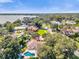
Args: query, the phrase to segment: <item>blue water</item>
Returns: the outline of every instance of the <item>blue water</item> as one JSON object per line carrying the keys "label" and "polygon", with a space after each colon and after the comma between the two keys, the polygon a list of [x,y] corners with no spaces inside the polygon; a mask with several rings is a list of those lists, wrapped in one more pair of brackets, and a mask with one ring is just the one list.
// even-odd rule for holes
{"label": "blue water", "polygon": [[35,56],[35,54],[28,52],[24,53],[25,56]]}

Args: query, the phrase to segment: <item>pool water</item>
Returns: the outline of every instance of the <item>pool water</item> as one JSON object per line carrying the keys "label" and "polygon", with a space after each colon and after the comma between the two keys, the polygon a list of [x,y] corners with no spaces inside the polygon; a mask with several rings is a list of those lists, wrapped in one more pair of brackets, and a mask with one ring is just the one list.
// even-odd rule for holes
{"label": "pool water", "polygon": [[27,52],[23,54],[26,56],[35,56],[35,54],[33,53]]}

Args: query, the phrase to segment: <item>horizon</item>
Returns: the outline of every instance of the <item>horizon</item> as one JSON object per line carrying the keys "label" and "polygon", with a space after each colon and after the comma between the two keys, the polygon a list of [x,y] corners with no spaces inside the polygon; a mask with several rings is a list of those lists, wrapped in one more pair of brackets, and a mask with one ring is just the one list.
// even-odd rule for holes
{"label": "horizon", "polygon": [[72,16],[73,15],[77,15],[78,17],[79,13],[29,13],[31,14],[27,13],[0,13],[0,24],[3,24],[7,21],[13,22],[17,20],[18,19],[23,20],[23,17],[32,16],[40,16],[53,15],[60,15],[60,16],[64,15],[68,15]]}
{"label": "horizon", "polygon": [[27,15],[33,14],[31,15],[36,14],[79,14],[79,12],[59,12],[47,13],[14,13],[10,12],[12,13],[8,13],[4,12],[6,13],[0,13],[0,15],[5,15],[9,14],[20,15],[24,15],[22,14]]}

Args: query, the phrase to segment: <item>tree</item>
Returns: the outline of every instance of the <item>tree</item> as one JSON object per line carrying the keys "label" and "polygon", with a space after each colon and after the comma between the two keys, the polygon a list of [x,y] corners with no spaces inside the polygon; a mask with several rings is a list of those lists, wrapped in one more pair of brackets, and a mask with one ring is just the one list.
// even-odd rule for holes
{"label": "tree", "polygon": [[56,57],[51,47],[44,45],[40,46],[40,49],[38,49],[38,53],[39,59],[56,59]]}
{"label": "tree", "polygon": [[75,21],[78,25],[79,23],[79,19],[75,19]]}
{"label": "tree", "polygon": [[[65,55],[67,58],[69,57],[70,58],[70,55],[71,57],[73,56],[73,52],[74,52],[74,50],[76,49],[75,42],[73,41],[74,40],[64,35],[60,34],[60,33],[56,33],[56,32],[52,34],[48,34],[48,35],[46,35],[46,37],[45,37],[45,44],[44,45],[45,45],[45,47],[42,46],[42,48],[40,49],[41,52],[39,52],[39,55],[43,55],[40,57],[41,59],[45,59],[45,57],[47,57],[47,59],[51,59],[50,57],[54,56],[54,58],[51,58],[54,59],[56,57],[57,59],[63,59]],[[49,53],[49,54],[46,54],[46,53]],[[41,54],[43,53],[44,55]],[[68,55],[67,57],[66,55]],[[50,56],[49,58],[48,56]],[[68,50],[68,51],[65,50]],[[47,55],[47,56],[44,56]],[[46,47],[48,47],[46,48]],[[46,50],[46,49],[48,49]],[[72,53],[70,54],[70,53]],[[43,50],[42,50],[43,49]],[[49,52],[50,52],[50,53]],[[66,52],[66,53],[65,53]],[[67,52],[68,52],[68,53]],[[67,53],[67,54],[66,53]],[[43,58],[42,58],[43,57]]]}
{"label": "tree", "polygon": [[[10,36],[9,36],[5,37],[5,38],[0,44],[0,52],[1,50],[0,55],[1,57],[0,58],[3,59],[17,59],[18,57],[19,52],[20,54],[19,46],[20,46],[17,40],[14,39]],[[3,56],[2,57],[2,55],[3,55]]]}
{"label": "tree", "polygon": [[29,20],[29,18],[25,17],[24,16],[22,23],[24,24],[28,24]]}
{"label": "tree", "polygon": [[33,22],[34,22],[35,26],[36,26],[40,29],[42,26],[42,24],[44,20],[43,20],[39,18],[35,18]]}
{"label": "tree", "polygon": [[9,32],[13,32],[14,30],[14,25],[10,23],[11,24],[7,24],[6,27],[6,28]]}
{"label": "tree", "polygon": [[7,21],[8,22],[4,23],[4,27],[7,27],[8,24],[11,24],[11,22]]}
{"label": "tree", "polygon": [[8,31],[9,32],[13,32],[14,28],[14,24],[10,23],[12,22],[7,21],[4,25],[4,28],[5,26]]}
{"label": "tree", "polygon": [[25,34],[21,36],[17,38],[17,39],[19,43],[21,48],[27,47],[26,42],[27,44],[27,40],[28,41],[32,38],[30,37],[32,36],[28,35]]}
{"label": "tree", "polygon": [[0,24],[0,28],[4,27],[2,26],[4,25]]}
{"label": "tree", "polygon": [[14,22],[12,23],[16,26],[20,26],[22,23],[20,19],[18,19]]}

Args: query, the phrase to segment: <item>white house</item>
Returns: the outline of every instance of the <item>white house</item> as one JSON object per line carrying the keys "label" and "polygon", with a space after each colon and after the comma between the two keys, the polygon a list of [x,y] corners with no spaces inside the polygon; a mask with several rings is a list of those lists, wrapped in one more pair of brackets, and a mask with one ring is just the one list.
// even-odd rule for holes
{"label": "white house", "polygon": [[24,29],[25,31],[28,26],[24,25],[22,25],[14,28],[16,36],[18,37],[24,34]]}
{"label": "white house", "polygon": [[72,21],[66,21],[66,24],[76,24],[76,22]]}
{"label": "white house", "polygon": [[52,24],[56,24],[60,25],[63,24],[58,21],[51,21]]}
{"label": "white house", "polygon": [[17,27],[13,28],[16,30],[23,30],[27,28],[29,26],[25,25],[22,25]]}

